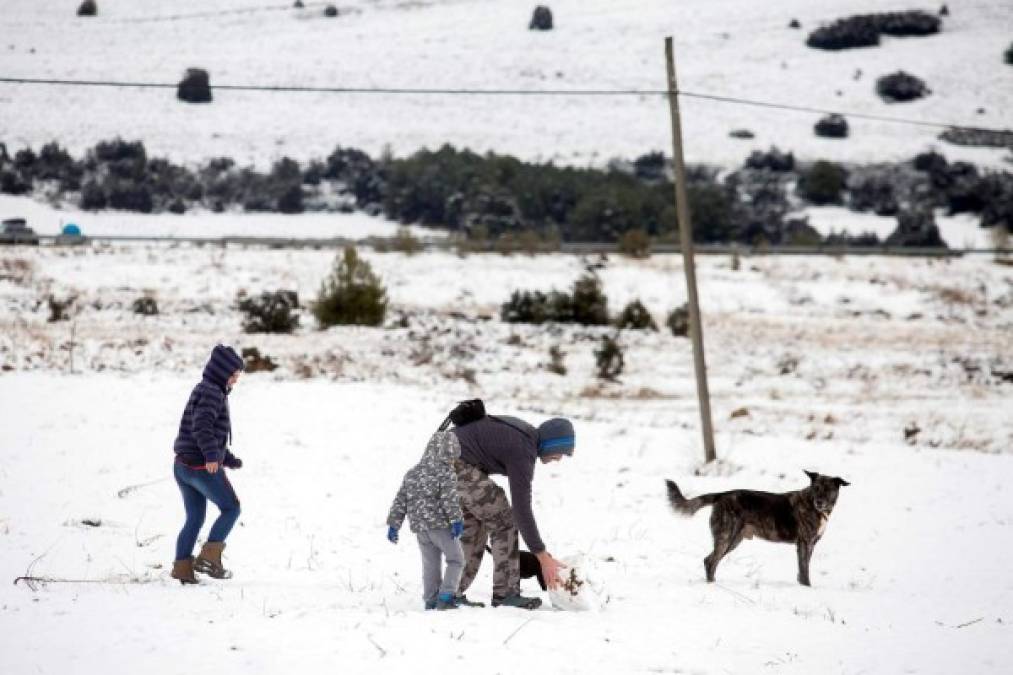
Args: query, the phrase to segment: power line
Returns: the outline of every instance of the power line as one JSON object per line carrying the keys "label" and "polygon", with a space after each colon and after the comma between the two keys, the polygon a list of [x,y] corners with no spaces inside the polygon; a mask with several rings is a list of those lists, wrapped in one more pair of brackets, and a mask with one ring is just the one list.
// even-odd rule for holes
{"label": "power line", "polygon": [[[497,88],[482,89],[460,88],[366,87],[340,87],[326,86],[217,84],[210,86],[211,90],[275,93],[313,93],[363,95],[476,96],[593,97],[660,97],[669,95],[666,90],[648,89],[525,89]],[[956,129],[1004,134],[1004,130],[942,121],[926,120],[796,105],[730,96],[701,93],[681,90],[676,94],[684,97],[739,105],[817,114],[839,114],[850,118],[943,129]],[[11,84],[158,89],[176,89],[178,84],[153,82],[0,77],[0,84]]]}

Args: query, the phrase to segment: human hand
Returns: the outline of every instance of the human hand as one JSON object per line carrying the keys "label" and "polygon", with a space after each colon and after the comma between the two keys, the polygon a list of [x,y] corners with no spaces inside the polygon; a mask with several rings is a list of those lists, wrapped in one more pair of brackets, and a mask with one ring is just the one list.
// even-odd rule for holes
{"label": "human hand", "polygon": [[231,469],[242,469],[243,463],[240,458],[233,455],[229,455],[223,463],[224,466]]}
{"label": "human hand", "polygon": [[453,521],[450,528],[452,537],[453,539],[457,539],[461,537],[464,530],[464,526],[463,522],[458,520],[459,521]]}
{"label": "human hand", "polygon": [[209,474],[215,474],[219,470],[219,466],[220,466],[218,462],[206,462],[205,467]]}
{"label": "human hand", "polygon": [[389,526],[387,534],[387,538],[391,543],[396,544],[398,543],[398,528],[392,527],[394,526]]}
{"label": "human hand", "polygon": [[541,566],[542,574],[547,586],[550,590],[557,588],[560,583],[559,573],[561,569],[566,569],[568,566],[552,557],[553,556],[546,551],[536,554]]}

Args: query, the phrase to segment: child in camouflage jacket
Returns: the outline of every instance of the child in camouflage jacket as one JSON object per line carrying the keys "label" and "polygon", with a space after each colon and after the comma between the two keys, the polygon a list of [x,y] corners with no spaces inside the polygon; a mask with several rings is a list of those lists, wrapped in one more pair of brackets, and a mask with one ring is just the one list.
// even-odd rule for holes
{"label": "child in camouflage jacket", "polygon": [[[464,564],[464,555],[459,539],[463,531],[463,514],[459,503],[456,474],[452,464],[460,455],[460,444],[455,434],[448,432],[436,432],[429,441],[421,461],[406,473],[388,515],[388,539],[396,544],[398,540],[398,532],[407,513],[411,531],[417,535],[422,557],[423,571],[423,592],[426,609],[457,609],[456,595]],[[446,557],[446,574],[441,573],[441,557]]]}

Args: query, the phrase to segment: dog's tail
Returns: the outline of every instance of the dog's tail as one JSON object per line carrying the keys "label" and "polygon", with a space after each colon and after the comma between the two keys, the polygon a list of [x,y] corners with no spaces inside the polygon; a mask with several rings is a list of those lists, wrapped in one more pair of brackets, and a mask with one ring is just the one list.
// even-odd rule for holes
{"label": "dog's tail", "polygon": [[666,480],[667,489],[669,501],[673,509],[680,515],[691,516],[697,512],[700,508],[713,504],[718,495],[716,494],[706,494],[690,499],[686,499],[675,482],[670,480]]}

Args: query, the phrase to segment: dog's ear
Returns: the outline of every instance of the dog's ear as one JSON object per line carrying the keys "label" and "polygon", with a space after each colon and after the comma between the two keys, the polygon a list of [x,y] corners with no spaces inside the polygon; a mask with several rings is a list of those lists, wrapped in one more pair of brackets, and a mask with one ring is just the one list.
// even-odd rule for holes
{"label": "dog's ear", "polygon": [[850,484],[849,482],[839,477],[835,477],[835,481],[839,487],[844,486],[849,486]]}
{"label": "dog's ear", "polygon": [[813,472],[806,470],[804,470],[805,474],[810,478],[811,482],[816,482],[816,481],[819,477],[819,476],[818,472]]}

